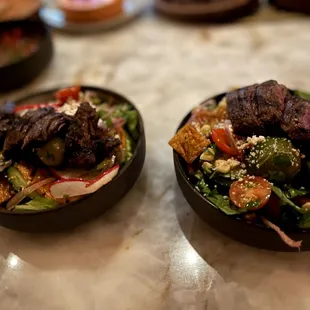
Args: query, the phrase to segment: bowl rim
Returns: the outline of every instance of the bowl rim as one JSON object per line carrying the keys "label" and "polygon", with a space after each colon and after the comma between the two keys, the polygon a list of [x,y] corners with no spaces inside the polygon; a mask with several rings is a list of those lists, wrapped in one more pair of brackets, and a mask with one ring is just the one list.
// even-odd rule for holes
{"label": "bowl rim", "polygon": [[38,44],[38,48],[27,56],[15,62],[12,62],[0,67],[0,72],[6,70],[11,70],[27,62],[31,59],[33,59],[41,52],[42,48],[47,40],[49,41],[51,37],[51,33],[49,28],[40,20],[26,20],[22,19],[24,20],[13,20],[0,22],[0,33],[2,33],[2,27],[10,26],[10,25],[22,28],[32,24],[33,25],[35,25],[41,28],[37,28],[36,31],[39,30],[37,31],[43,30],[43,32],[41,36],[40,35],[37,42]]}
{"label": "bowl rim", "polygon": [[[205,204],[217,210],[221,214],[232,220],[242,222],[255,228],[261,229],[261,230],[273,232],[271,228],[261,225],[257,224],[251,224],[247,222],[240,218],[228,215],[223,212],[216,207],[215,204],[210,201],[198,191],[195,187],[189,180],[188,176],[185,171],[181,163],[182,157],[173,149],[173,155],[174,161],[177,166],[176,168],[185,182],[191,189],[194,193],[196,195],[203,200]],[[224,92],[213,96],[208,98],[201,102],[198,106],[199,106],[206,102],[210,100],[216,100],[216,104],[218,105],[220,100],[226,96],[228,92]],[[299,228],[291,230],[285,232],[291,234],[304,234],[310,232],[310,228],[306,229]],[[185,124],[191,115],[192,111],[190,111],[180,122],[175,133],[177,133]],[[288,89],[291,91],[289,92],[294,92],[295,90]],[[183,193],[182,189],[181,190]]]}
{"label": "bowl rim", "polygon": [[[14,212],[7,210],[0,209],[0,214],[4,214],[14,216],[28,216],[58,211],[58,210],[69,206],[87,199],[91,195],[95,194],[97,191],[113,182],[117,181],[129,168],[131,164],[136,157],[138,153],[141,146],[142,140],[145,135],[144,130],[144,124],[142,116],[138,108],[128,98],[121,94],[113,90],[96,86],[84,85],[80,85],[82,90],[90,90],[102,92],[119,98],[130,104],[138,114],[139,126],[139,138],[136,144],[135,149],[131,158],[119,171],[115,178],[114,178],[108,183],[101,187],[95,192],[91,194],[87,195],[76,201],[71,202],[63,205],[57,205],[56,207],[49,209],[30,211],[16,211]],[[13,102],[19,105],[23,105],[21,102],[27,101],[38,96],[42,96],[55,93],[57,90],[68,87],[72,86],[72,84],[67,84],[65,85],[60,85],[52,88],[48,88],[41,91],[40,90],[34,91],[24,96],[19,97]]]}

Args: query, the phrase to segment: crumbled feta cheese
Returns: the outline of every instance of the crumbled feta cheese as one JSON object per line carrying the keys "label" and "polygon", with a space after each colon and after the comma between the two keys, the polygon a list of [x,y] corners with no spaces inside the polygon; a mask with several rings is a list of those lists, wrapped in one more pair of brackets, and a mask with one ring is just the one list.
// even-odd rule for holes
{"label": "crumbled feta cheese", "polygon": [[263,142],[265,141],[265,137],[263,136],[259,136],[253,135],[252,137],[248,137],[247,140],[247,142],[242,144],[237,147],[242,150],[243,150],[249,147],[257,145],[257,143]]}
{"label": "crumbled feta cheese", "polygon": [[247,142],[253,145],[255,145],[260,142],[264,142],[265,141],[265,137],[263,136],[258,136],[258,138],[255,134],[254,136],[250,137],[247,138]]}
{"label": "crumbled feta cheese", "polygon": [[[73,100],[69,100],[69,101],[65,103],[61,106],[56,109],[57,112],[63,113],[67,115],[74,116],[77,110],[81,103],[81,102]],[[93,104],[89,102],[90,106],[94,108],[97,108]]]}
{"label": "crumbled feta cheese", "polygon": [[100,118],[99,117],[98,124],[99,129],[100,128],[104,128],[105,126],[105,125],[104,121]]}

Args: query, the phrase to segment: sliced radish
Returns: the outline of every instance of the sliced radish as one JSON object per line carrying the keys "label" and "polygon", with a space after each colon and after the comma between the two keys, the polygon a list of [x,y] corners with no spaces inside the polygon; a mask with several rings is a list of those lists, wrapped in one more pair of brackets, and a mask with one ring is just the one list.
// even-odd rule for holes
{"label": "sliced radish", "polygon": [[87,175],[87,171],[84,170],[72,169],[59,170],[52,168],[50,168],[51,173],[58,179],[73,180],[83,180],[87,179],[84,177]]}
{"label": "sliced radish", "polygon": [[98,176],[98,177],[92,180],[87,181],[83,180],[71,179],[63,179],[55,182],[50,185],[50,190],[51,194],[55,199],[59,198],[79,196],[93,193],[103,186],[111,181],[118,173],[119,169],[119,165],[114,166],[114,167]]}

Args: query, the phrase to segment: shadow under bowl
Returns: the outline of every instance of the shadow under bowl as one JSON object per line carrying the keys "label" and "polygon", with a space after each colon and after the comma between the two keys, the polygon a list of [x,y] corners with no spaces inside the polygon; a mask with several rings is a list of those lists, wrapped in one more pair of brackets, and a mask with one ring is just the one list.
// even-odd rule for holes
{"label": "shadow under bowl", "polygon": [[50,32],[43,22],[36,20],[18,20],[14,21],[0,22],[0,34],[7,31],[17,28],[21,29],[26,36],[37,38],[38,42],[37,49],[25,57],[19,60],[0,67],[0,92],[5,92],[22,87],[29,83],[41,73],[47,66],[50,62],[53,56],[53,45]]}
{"label": "shadow under bowl", "polygon": [[[123,166],[116,177],[110,182],[99,189],[94,193],[74,202],[48,210],[27,212],[0,211],[0,225],[4,226],[11,229],[32,232],[54,232],[73,229],[75,227],[99,216],[116,204],[125,196],[134,185],[140,174],[144,164],[146,148],[144,128],[142,118],[139,112],[133,104],[127,99],[121,95],[106,89],[88,86],[81,86],[82,91],[88,90],[93,91],[103,96],[111,96],[118,101],[129,103],[137,110],[139,118],[138,126],[139,136],[134,153],[130,161]],[[47,102],[53,100],[55,92],[61,88],[58,88],[32,94],[16,101],[16,105]]]}
{"label": "shadow under bowl", "polygon": [[[214,229],[222,233],[235,240],[254,247],[275,251],[288,252],[296,252],[296,248],[291,248],[283,242],[277,233],[269,228],[260,225],[250,224],[241,218],[226,215],[222,212],[211,202],[198,191],[190,180],[185,161],[179,154],[174,151],[173,156],[175,171],[178,183],[183,194],[187,201],[194,211],[198,214],[200,218]],[[310,232],[307,230],[297,229],[288,233],[291,238],[295,240],[303,240],[301,251],[310,251]],[[213,99],[218,103],[227,94],[225,93],[213,97],[207,100]],[[179,126],[178,130],[184,126],[192,113],[188,113]]]}

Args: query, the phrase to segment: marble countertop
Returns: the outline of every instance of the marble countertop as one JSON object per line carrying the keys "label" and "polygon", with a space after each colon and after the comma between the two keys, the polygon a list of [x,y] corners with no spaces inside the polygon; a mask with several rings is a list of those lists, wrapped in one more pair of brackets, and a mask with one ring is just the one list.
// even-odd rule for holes
{"label": "marble countertop", "polygon": [[55,56],[51,65],[42,76],[24,90],[7,95],[13,97],[33,90],[68,83],[92,84],[114,89],[132,99],[144,117],[147,140],[147,154],[144,169],[136,185],[123,201],[101,217],[69,233],[54,235],[31,235],[0,228],[0,256],[6,259],[11,252],[16,255],[2,261],[2,271],[0,308],[9,310],[18,309],[112,310],[173,309],[241,310],[246,309],[309,309],[310,253],[275,253],[249,247],[231,240],[208,227],[196,216],[183,197],[176,182],[172,160],[172,153],[167,143],[182,118],[192,107],[211,95],[222,92],[233,86],[274,79],[291,87],[310,89],[310,20],[302,16],[264,11],[256,16],[231,25],[187,25],[164,20],[149,12],[134,22],[114,31],[84,36],[72,36],[54,32]]}

